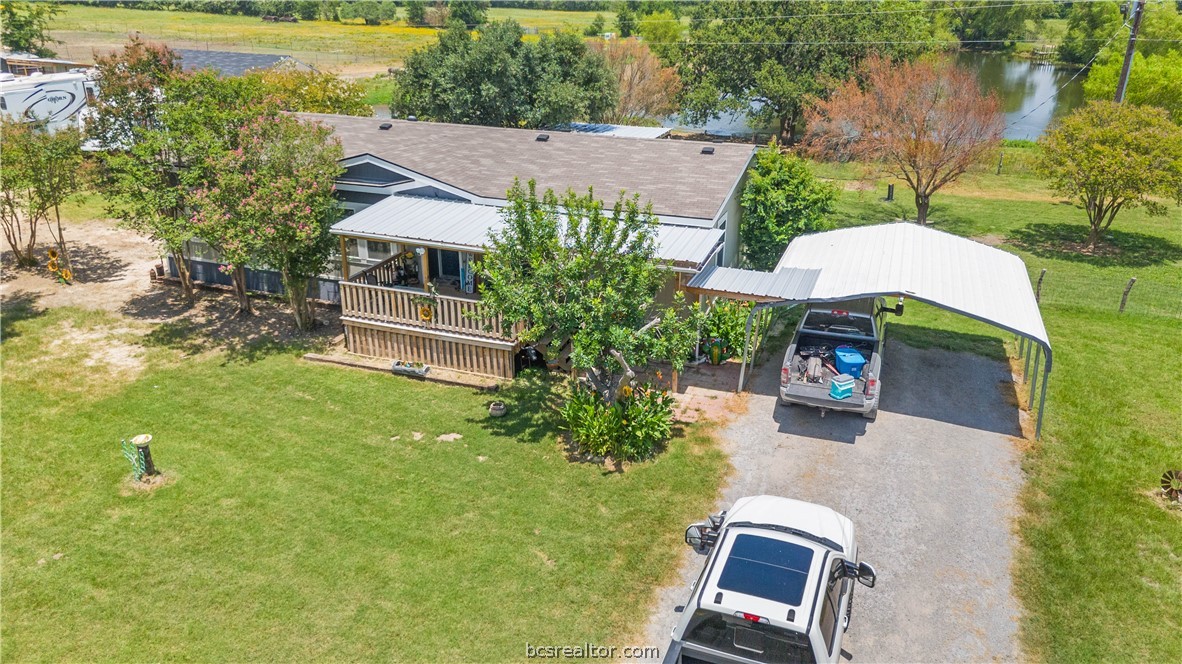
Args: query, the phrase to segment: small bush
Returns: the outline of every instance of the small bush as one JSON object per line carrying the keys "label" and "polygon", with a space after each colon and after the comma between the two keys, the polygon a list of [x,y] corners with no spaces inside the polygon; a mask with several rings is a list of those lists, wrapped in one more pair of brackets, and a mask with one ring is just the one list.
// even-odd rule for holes
{"label": "small bush", "polygon": [[617,403],[609,404],[595,391],[582,384],[576,384],[562,409],[567,429],[581,452],[594,456],[611,457],[616,460],[638,461],[652,457],[661,445],[669,439],[672,433],[673,399],[666,392],[648,384],[623,388]]}
{"label": "small bush", "polygon": [[714,305],[707,315],[703,332],[703,341],[708,342],[714,338],[722,339],[725,355],[741,355],[746,335],[746,323],[751,310],[751,303],[734,300],[720,299],[715,301]]}

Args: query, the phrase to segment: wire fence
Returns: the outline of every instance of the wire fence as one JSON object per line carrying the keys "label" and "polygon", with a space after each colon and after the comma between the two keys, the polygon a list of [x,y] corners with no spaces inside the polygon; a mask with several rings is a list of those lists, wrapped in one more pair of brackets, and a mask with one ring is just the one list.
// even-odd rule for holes
{"label": "wire fence", "polygon": [[1155,277],[1138,278],[1134,273],[1125,278],[1108,275],[1086,274],[1067,274],[1035,268],[1032,272],[1032,284],[1041,305],[1074,307],[1128,315],[1150,315],[1182,319],[1182,284]]}

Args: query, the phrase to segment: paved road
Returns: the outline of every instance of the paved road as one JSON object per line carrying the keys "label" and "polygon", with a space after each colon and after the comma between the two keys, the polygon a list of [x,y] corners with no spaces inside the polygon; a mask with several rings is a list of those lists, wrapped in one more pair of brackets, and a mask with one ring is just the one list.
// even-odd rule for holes
{"label": "paved road", "polygon": [[[779,371],[774,360],[757,370],[746,413],[735,419],[723,432],[736,472],[723,497],[721,508],[748,494],[777,494],[831,506],[854,520],[862,558],[877,566],[877,588],[860,588],[844,646],[846,660],[856,662],[1017,661],[1017,607],[1009,574],[1015,541],[1012,528],[1021,476],[1017,451],[1009,437],[1020,434],[1016,411],[1004,394],[1013,389],[1006,366],[974,355],[911,348],[900,343],[889,343],[883,373],[883,400],[877,421],[872,424],[858,415],[831,413],[822,419],[815,409],[778,406],[775,394]],[[680,607],[703,561],[686,549],[679,583],[663,590],[646,632],[648,642],[665,647]]]}

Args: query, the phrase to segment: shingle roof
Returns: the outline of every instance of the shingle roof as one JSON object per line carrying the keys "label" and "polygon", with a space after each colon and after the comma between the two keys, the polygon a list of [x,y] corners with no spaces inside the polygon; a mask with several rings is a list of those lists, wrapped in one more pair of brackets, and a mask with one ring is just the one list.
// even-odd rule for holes
{"label": "shingle roof", "polygon": [[[640,194],[642,201],[652,203],[655,214],[713,220],[744,171],[754,150],[750,145],[671,140],[613,139],[570,133],[318,114],[298,114],[331,126],[343,145],[346,158],[368,154],[484,198],[503,199],[515,176],[523,180],[535,179],[540,190],[585,192],[589,186],[603,199],[613,201],[621,190]],[[550,135],[546,142],[535,140],[541,132]],[[388,131],[378,129],[386,121],[393,125]],[[702,154],[703,147],[713,148],[713,154]]]}
{"label": "shingle roof", "polygon": [[240,76],[251,70],[260,69],[268,69],[290,58],[289,56],[238,52],[190,49],[174,49],[174,52],[180,56],[183,69],[187,71],[206,69],[211,69],[219,73],[223,76]]}
{"label": "shingle roof", "polygon": [[[335,235],[414,242],[418,241],[450,247],[479,249],[487,245],[489,234],[502,228],[502,211],[499,207],[420,197],[393,195],[337,222],[331,229]],[[723,239],[723,229],[699,228],[662,224],[656,230],[656,254],[659,259],[683,266],[696,267],[710,258]]]}

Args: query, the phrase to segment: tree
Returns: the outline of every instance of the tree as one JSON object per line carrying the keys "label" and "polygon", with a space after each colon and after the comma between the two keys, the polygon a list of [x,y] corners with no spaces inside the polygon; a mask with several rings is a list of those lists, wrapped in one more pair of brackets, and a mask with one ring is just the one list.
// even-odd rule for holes
{"label": "tree", "polygon": [[1118,3],[1109,1],[1077,2],[1072,5],[1068,19],[1068,28],[1062,43],[1058,49],[1058,57],[1066,63],[1083,64],[1090,62],[1104,44],[1116,31],[1123,21]]}
{"label": "tree", "polygon": [[918,223],[926,225],[931,196],[964,173],[973,164],[998,145],[1005,125],[997,95],[983,93],[974,74],[945,61],[894,62],[876,56],[867,62],[861,81],[849,80],[826,100],[821,100],[809,111],[807,140],[809,152],[820,157],[867,160],[880,163],[886,172],[907,182],[915,194]]}
{"label": "tree", "polygon": [[654,318],[653,299],[669,273],[655,262],[657,221],[650,207],[641,207],[638,197],[620,197],[610,210],[590,192],[581,196],[569,191],[560,202],[552,190],[538,197],[533,180],[525,190],[517,181],[508,193],[503,228],[493,233],[485,255],[478,265],[482,278],[480,288],[483,305],[507,321],[524,325],[519,337],[526,345],[545,339],[571,339],[573,367],[586,372],[589,380],[606,403],[614,403],[621,388],[627,386],[634,374],[632,367],[648,360],[655,331],[649,324]]}
{"label": "tree", "polygon": [[[1155,106],[1165,109],[1176,124],[1182,125],[1182,73],[1182,51],[1170,51],[1162,54],[1146,56],[1140,53],[1135,53],[1126,91],[1126,103]],[[1089,99],[1110,100],[1114,98],[1123,59],[1117,54],[1099,60],[1090,70],[1084,85],[1085,96]]]}
{"label": "tree", "polygon": [[487,22],[487,14],[490,4],[487,0],[451,0],[448,4],[448,21],[458,21],[470,29],[483,25]]}
{"label": "tree", "polygon": [[210,172],[217,174],[209,186],[198,189],[194,197],[194,224],[204,232],[220,237],[235,268],[251,261],[279,271],[298,329],[310,330],[316,321],[307,296],[309,280],[324,271],[334,244],[329,229],[339,216],[339,208],[333,196],[333,181],[343,170],[338,163],[344,153],[330,129],[316,123],[304,122],[290,115],[268,113],[253,118],[239,130],[238,148],[209,157]]}
{"label": "tree", "polygon": [[603,15],[597,13],[591,23],[583,31],[584,36],[593,37],[601,36],[604,32],[606,27],[606,22]]}
{"label": "tree", "polygon": [[1137,51],[1148,57],[1150,56],[1182,51],[1182,8],[1174,2],[1159,0],[1147,0],[1144,12],[1141,33],[1137,41]]}
{"label": "tree", "polygon": [[1182,206],[1182,128],[1170,121],[1165,111],[1157,108],[1094,100],[1071,114],[1040,139],[1042,152],[1036,167],[1057,194],[1070,197],[1087,212],[1090,228],[1086,242],[1089,250],[1094,252],[1121,209],[1145,207],[1149,214],[1159,216],[1167,214],[1166,205],[1156,199],[1167,198]]}
{"label": "tree", "polygon": [[0,174],[0,226],[19,266],[33,266],[37,264],[35,251],[38,226],[43,222],[54,237],[60,264],[68,269],[69,263],[60,217],[60,204],[78,188],[76,177],[82,161],[80,132],[72,128],[62,128],[52,133],[37,124],[0,118],[0,160],[3,164]]}
{"label": "tree", "polygon": [[438,121],[510,127],[536,127],[567,123],[576,120],[597,120],[612,111],[616,102],[615,78],[600,55],[589,50],[580,37],[570,33],[544,34],[537,42],[525,42],[522,27],[514,22],[494,22],[485,27],[477,37],[454,21],[436,44],[417,51],[407,58],[406,67],[394,75],[395,87],[391,106],[393,112]]}
{"label": "tree", "polygon": [[0,43],[16,52],[28,52],[40,57],[55,57],[56,53],[48,45],[58,42],[49,36],[49,26],[52,18],[61,11],[55,2],[42,2],[6,1],[0,4]]}
{"label": "tree", "polygon": [[614,72],[619,92],[616,110],[603,116],[605,121],[628,124],[649,121],[671,114],[677,110],[676,101],[682,84],[675,68],[663,66],[646,44],[631,38],[610,40],[594,44],[593,48],[601,52],[609,68]]}
{"label": "tree", "polygon": [[682,37],[682,25],[670,10],[649,14],[641,19],[637,29],[641,38],[666,66],[675,66],[679,58],[679,43]]}
{"label": "tree", "polygon": [[175,53],[162,44],[153,44],[134,37],[119,51],[94,57],[101,94],[91,107],[95,112],[88,122],[87,131],[101,146],[113,147],[133,145],[137,132],[158,127],[162,98],[161,91],[169,80],[180,72],[179,60]]}
{"label": "tree", "polygon": [[[955,35],[965,45],[971,47],[993,47],[998,42],[1012,42],[1024,37],[1028,20],[1041,21],[1047,14],[1055,11],[1054,4],[1049,0],[1028,0],[1024,2],[1014,2],[1010,0],[960,0],[950,4],[949,9],[952,14],[951,27]],[[972,42],[990,42],[984,44]]]}
{"label": "tree", "polygon": [[780,135],[791,138],[802,116],[805,100],[810,97],[825,98],[834,86],[851,76],[868,56],[878,54],[898,60],[907,60],[928,49],[932,26],[922,13],[923,4],[904,0],[885,0],[881,2],[812,2],[805,0],[720,0],[695,6],[686,42],[682,44],[679,72],[685,85],[682,101],[684,115],[690,122],[703,122],[724,112],[749,113],[754,123],[774,125]]}
{"label": "tree", "polygon": [[257,78],[262,95],[268,96],[284,110],[295,112],[324,113],[360,116],[371,116],[374,110],[365,100],[366,93],[363,87],[354,81],[341,78],[333,73],[312,70],[303,71],[292,68],[254,70],[246,76]]}
{"label": "tree", "polygon": [[426,25],[427,17],[427,4],[426,0],[407,0],[404,4],[404,11],[407,23],[413,26],[421,26]]}
{"label": "tree", "polygon": [[632,36],[636,30],[636,16],[632,9],[625,5],[619,8],[616,19],[617,29],[617,36],[621,38],[627,38]]}
{"label": "tree", "polygon": [[365,25],[376,26],[381,24],[385,20],[395,20],[397,12],[396,4],[388,0],[353,0],[340,4],[338,12],[341,19],[362,19]]}
{"label": "tree", "polygon": [[774,268],[790,241],[798,235],[823,230],[827,227],[827,215],[833,212],[837,194],[836,187],[816,179],[805,160],[784,151],[774,140],[768,147],[759,151],[741,195],[743,212],[740,230],[744,260],[753,269],[770,271]]}

